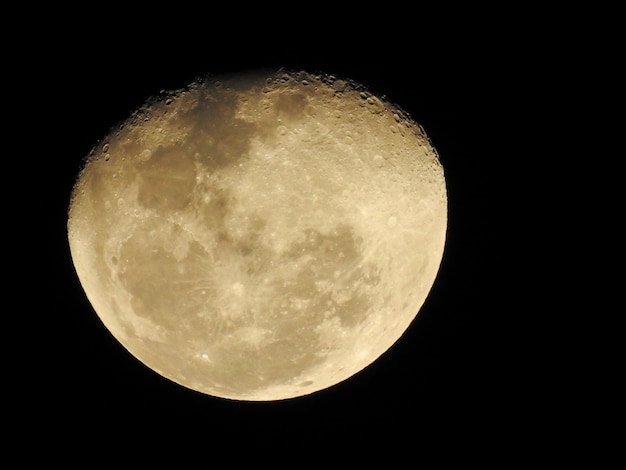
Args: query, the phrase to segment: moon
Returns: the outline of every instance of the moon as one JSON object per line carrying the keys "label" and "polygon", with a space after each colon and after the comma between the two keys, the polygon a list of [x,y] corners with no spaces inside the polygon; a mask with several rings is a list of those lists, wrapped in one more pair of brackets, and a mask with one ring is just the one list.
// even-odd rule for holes
{"label": "moon", "polygon": [[370,365],[400,338],[421,309],[437,276],[444,249],[447,225],[447,195],[443,167],[423,129],[398,107],[353,81],[330,75],[280,70],[198,78],[182,90],[163,92],[151,98],[97,144],[85,160],[74,187],[68,212],[68,239],[72,260],[85,294],[105,327],[129,352],[152,370],[183,386],[215,397],[251,401],[281,400],[311,394],[340,383]]}

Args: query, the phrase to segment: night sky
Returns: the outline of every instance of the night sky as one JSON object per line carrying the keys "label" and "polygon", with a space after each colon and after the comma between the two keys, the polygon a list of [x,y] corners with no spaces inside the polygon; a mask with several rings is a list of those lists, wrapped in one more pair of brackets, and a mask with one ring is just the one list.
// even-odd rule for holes
{"label": "night sky", "polygon": [[[297,450],[343,448],[362,455],[370,449],[410,448],[415,455],[433,445],[460,449],[468,440],[505,447],[522,414],[519,389],[519,373],[511,344],[516,322],[516,302],[508,293],[509,279],[504,266],[512,261],[506,228],[511,209],[502,195],[511,179],[511,166],[503,163],[514,149],[508,138],[513,126],[503,111],[520,99],[501,91],[516,72],[515,65],[495,52],[491,41],[454,41],[445,47],[438,41],[429,42],[400,27],[393,35],[367,29],[318,43],[311,37],[301,41],[292,31],[226,45],[214,34],[185,36],[182,26],[173,46],[163,31],[125,29],[117,35],[113,24],[106,34],[118,37],[113,43],[95,41],[104,31],[84,27],[63,39],[55,37],[37,53],[54,61],[52,71],[34,59],[32,80],[46,83],[42,98],[54,111],[40,119],[42,150],[42,206],[45,264],[37,275],[50,291],[46,309],[38,309],[38,329],[43,338],[38,344],[38,374],[28,392],[37,411],[32,427],[52,436],[63,422],[73,436],[96,435],[104,429],[135,436],[192,434],[214,451],[247,453],[247,449],[279,454],[282,447]],[[99,139],[152,95],[163,89],[178,89],[199,75],[280,66],[328,73],[357,80],[398,105],[422,125],[439,154],[446,175],[449,204],[449,220],[446,248],[438,277],[419,315],[399,341],[373,364],[344,383],[306,397],[271,403],[237,402],[202,395],[164,379],[137,361],[109,334],[88,302],[72,265],[66,234],[68,200],[82,161]],[[307,463],[304,456],[293,466]]]}

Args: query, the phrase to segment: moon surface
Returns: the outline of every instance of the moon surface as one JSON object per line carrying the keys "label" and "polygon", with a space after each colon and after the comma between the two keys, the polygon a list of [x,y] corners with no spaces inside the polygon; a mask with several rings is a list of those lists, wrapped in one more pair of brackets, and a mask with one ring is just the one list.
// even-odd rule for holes
{"label": "moon surface", "polygon": [[69,207],[68,240],[75,269],[89,301],[107,329],[135,357],[161,375],[181,385],[209,395],[238,400],[280,400],[309,394],[342,382],[373,362],[399,339],[420,310],[436,277],[444,250],[447,222],[447,199],[444,172],[437,155],[421,127],[397,107],[352,81],[333,76],[281,70],[198,79],[182,90],[162,93],[152,98],[94,147],[77,178]]}

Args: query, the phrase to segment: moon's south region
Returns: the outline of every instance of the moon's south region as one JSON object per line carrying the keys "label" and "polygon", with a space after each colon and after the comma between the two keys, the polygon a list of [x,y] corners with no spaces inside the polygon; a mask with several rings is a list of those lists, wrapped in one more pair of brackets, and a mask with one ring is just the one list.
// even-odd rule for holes
{"label": "moon's south region", "polygon": [[403,334],[422,306],[435,279],[443,253],[447,223],[447,200],[444,174],[436,153],[420,126],[399,109],[355,82],[324,75],[280,71],[198,79],[184,89],[153,97],[95,146],[86,160],[74,188],[69,209],[68,236],[73,264],[90,303],[109,331],[133,355],[156,372],[184,386],[214,396],[240,400],[278,400],[309,394],[347,379],[377,359]]}

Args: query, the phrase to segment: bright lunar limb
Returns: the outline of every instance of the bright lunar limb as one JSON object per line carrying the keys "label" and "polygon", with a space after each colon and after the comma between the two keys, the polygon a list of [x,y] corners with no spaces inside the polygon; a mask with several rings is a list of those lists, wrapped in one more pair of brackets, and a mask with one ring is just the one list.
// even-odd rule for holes
{"label": "bright lunar limb", "polygon": [[443,254],[447,223],[447,197],[443,170],[436,153],[420,126],[401,110],[356,83],[331,76],[283,71],[199,79],[184,89],[154,97],[106,136],[90,153],[75,185],[69,209],[68,239],[75,268],[87,296],[102,322],[129,352],[156,372],[186,387],[215,396],[240,400],[278,400],[309,394],[341,382],[371,364],[400,337],[420,310],[436,277]]}

